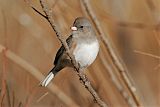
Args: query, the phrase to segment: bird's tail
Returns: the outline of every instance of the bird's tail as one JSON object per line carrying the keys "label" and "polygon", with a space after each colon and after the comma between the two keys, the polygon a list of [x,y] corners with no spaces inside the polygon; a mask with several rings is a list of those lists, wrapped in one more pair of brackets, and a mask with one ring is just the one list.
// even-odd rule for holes
{"label": "bird's tail", "polygon": [[51,81],[55,76],[55,74],[58,72],[55,72],[55,67],[54,67],[45,78],[44,80],[40,82],[40,85],[46,87]]}

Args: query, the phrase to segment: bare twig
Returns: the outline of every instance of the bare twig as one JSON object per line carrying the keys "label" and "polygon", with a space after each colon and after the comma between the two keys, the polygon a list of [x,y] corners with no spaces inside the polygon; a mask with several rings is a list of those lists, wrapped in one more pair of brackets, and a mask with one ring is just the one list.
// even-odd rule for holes
{"label": "bare twig", "polygon": [[160,59],[160,56],[154,55],[150,53],[143,52],[141,51],[136,50],[133,52],[140,54],[147,56],[149,56],[153,58]]}
{"label": "bare twig", "polygon": [[6,93],[4,93],[1,97],[0,106],[3,107],[3,103]]}
{"label": "bare twig", "polygon": [[[156,14],[155,16],[155,13],[158,14],[158,12],[156,8],[156,6],[154,2],[149,0],[146,0],[148,6],[150,10],[152,15],[151,15],[153,19],[154,22],[155,20],[156,24],[158,22],[159,23],[159,16],[158,18]],[[160,46],[160,40],[159,35],[159,31],[158,30],[160,29],[156,28],[158,29],[154,29],[153,34],[154,32],[154,36],[157,41],[159,48]],[[148,53],[147,54],[143,52],[143,54],[156,58],[159,57],[160,57],[160,56],[156,56]],[[157,69],[160,67],[160,64],[158,64],[154,69],[156,70]],[[160,59],[160,58],[157,58],[159,59]],[[158,24],[158,25],[159,25],[160,24]],[[141,54],[142,54],[142,53],[141,52]]]}
{"label": "bare twig", "polygon": [[29,0],[25,0],[26,3],[37,13],[42,16],[46,19],[48,18],[39,11],[31,4]]}
{"label": "bare twig", "polygon": [[65,40],[62,36],[59,30],[56,26],[54,20],[52,16],[52,14],[51,9],[50,11],[46,2],[46,0],[39,0],[42,8],[47,18],[48,16],[48,19],[47,19],[51,26],[55,32],[59,40],[63,46],[64,46],[67,53],[71,60],[73,65],[74,65],[76,72],[77,70],[78,75],[80,78],[81,81],[82,79],[83,84],[88,91],[90,92],[94,99],[97,103],[98,104],[102,107],[107,107],[107,105],[101,100],[99,96],[93,88],[90,83],[85,74],[84,75],[82,71],[79,67],[79,64],[76,62],[74,57],[70,51],[68,46]]}
{"label": "bare twig", "polygon": [[131,28],[140,29],[151,30],[155,30],[159,31],[160,29],[160,24],[155,24],[157,25],[151,24],[140,23],[136,22],[138,23],[134,22],[129,22],[114,20],[111,20],[116,23],[114,24],[121,26],[121,27],[125,27],[129,28],[127,27]]}
{"label": "bare twig", "polygon": [[[5,53],[6,57],[8,58],[23,68],[32,75],[38,80],[41,81],[44,77],[40,72],[40,71],[31,65],[20,57],[16,55],[16,54],[9,50],[8,49]],[[70,107],[72,106],[77,107],[79,106],[69,97],[64,93],[54,84],[54,85],[51,83],[48,88],[51,92],[57,96],[60,100]],[[0,53],[4,51],[2,50],[5,50],[5,47],[2,45],[0,45]]]}
{"label": "bare twig", "polygon": [[[2,52],[2,56],[3,54],[2,59],[2,70],[1,85],[2,85],[0,97],[0,101],[1,107],[3,104],[3,103],[6,93],[6,70],[7,66],[6,68],[7,64],[7,61],[5,53],[6,53],[6,49],[5,48]],[[5,11],[1,10],[2,16],[3,16],[4,28],[4,37],[5,35],[4,43],[7,48],[7,37],[8,39],[7,34],[7,22],[5,14]]]}
{"label": "bare twig", "polygon": [[6,92],[7,96],[8,106],[11,107],[12,107],[11,102],[11,97],[9,88],[7,84],[6,83],[6,88],[7,94]]}
{"label": "bare twig", "polygon": [[[114,49],[113,44],[112,44],[110,39],[108,35],[105,35],[105,34],[102,29],[98,20],[96,17],[96,16],[92,9],[88,0],[81,0],[85,8],[85,10],[88,14],[94,24],[96,29],[97,29],[98,34],[100,35],[101,39],[105,45],[110,55],[113,62],[120,74],[123,81],[127,87],[129,91],[132,96],[134,102],[137,106],[141,106],[141,103],[138,97],[138,93],[137,95],[135,87],[133,84],[132,82],[131,84],[131,79],[129,78],[128,71],[122,62],[120,58],[116,53]],[[135,105],[130,105],[133,106]]]}
{"label": "bare twig", "polygon": [[13,95],[12,98],[12,107],[14,107],[15,103],[15,94],[13,90],[12,95]]}
{"label": "bare twig", "polygon": [[30,7],[36,12],[42,16],[47,19],[47,17],[40,12],[35,8],[32,6]]}
{"label": "bare twig", "polygon": [[47,92],[44,94],[39,98],[38,98],[36,102],[38,103],[39,102],[46,96],[50,93]]}

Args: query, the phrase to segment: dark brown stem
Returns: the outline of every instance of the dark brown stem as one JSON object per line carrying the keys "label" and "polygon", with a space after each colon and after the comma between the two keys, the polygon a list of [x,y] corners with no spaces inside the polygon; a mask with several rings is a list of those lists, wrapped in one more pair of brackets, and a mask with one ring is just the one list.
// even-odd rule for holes
{"label": "dark brown stem", "polygon": [[42,16],[46,19],[49,18],[47,17],[40,12],[35,8],[32,6],[30,7],[36,12]]}

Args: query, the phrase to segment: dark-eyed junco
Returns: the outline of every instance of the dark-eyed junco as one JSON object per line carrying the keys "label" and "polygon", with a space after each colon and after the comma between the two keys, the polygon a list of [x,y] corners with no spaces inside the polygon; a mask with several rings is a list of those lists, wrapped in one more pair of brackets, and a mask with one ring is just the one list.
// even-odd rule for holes
{"label": "dark-eyed junco", "polygon": [[[96,37],[95,31],[93,29],[91,24],[88,19],[87,19],[83,17],[80,17],[76,18],[73,24],[73,27],[71,27],[72,31],[72,34],[68,37],[66,41],[72,54],[74,55],[76,61],[79,63],[80,67],[81,68],[85,68],[92,64],[93,62],[96,58],[99,51],[99,43]],[[59,71],[65,67],[73,67],[73,66],[70,59],[67,54],[65,50],[64,46],[61,46],[56,55],[54,63],[55,66],[53,68],[46,77],[41,83],[41,86],[45,86],[46,87],[49,83],[55,76]]]}

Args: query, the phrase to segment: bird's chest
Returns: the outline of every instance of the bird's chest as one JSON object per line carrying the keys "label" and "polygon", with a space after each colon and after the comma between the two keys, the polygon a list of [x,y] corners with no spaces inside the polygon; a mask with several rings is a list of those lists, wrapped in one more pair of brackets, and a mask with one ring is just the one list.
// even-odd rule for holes
{"label": "bird's chest", "polygon": [[99,50],[99,46],[98,41],[96,42],[94,42],[90,44],[86,44],[82,43],[77,44],[77,45],[74,51],[73,50],[73,55],[74,55],[76,60],[80,65],[82,67],[86,67],[93,63],[93,62],[96,58]]}

